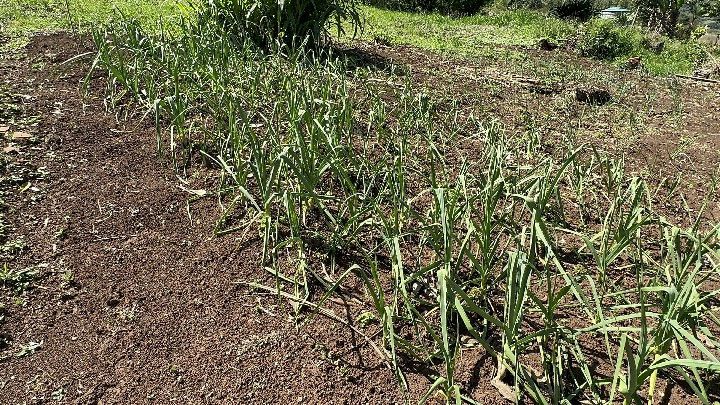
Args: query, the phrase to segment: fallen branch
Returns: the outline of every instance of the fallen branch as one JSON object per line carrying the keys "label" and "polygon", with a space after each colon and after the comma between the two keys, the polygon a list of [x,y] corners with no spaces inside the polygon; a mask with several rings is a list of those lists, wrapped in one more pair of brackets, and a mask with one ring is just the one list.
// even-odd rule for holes
{"label": "fallen branch", "polygon": [[695,76],[691,76],[676,74],[675,77],[683,79],[685,79],[703,82],[710,83],[720,83],[720,80],[709,79]]}

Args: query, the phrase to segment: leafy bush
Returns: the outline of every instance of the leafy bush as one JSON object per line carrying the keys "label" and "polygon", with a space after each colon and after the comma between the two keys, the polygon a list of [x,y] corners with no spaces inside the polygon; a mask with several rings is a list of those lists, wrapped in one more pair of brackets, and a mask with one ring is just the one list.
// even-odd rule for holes
{"label": "leafy bush", "polygon": [[543,0],[505,0],[501,2],[501,7],[507,8],[512,10],[525,9],[538,9],[543,8],[544,4]]}
{"label": "leafy bush", "polygon": [[680,16],[680,11],[686,3],[686,0],[637,0],[637,10],[639,19],[644,22],[651,29],[661,33],[670,34],[674,34],[678,24],[678,20]]}
{"label": "leafy bush", "polygon": [[594,5],[592,0],[551,0],[548,4],[548,9],[551,14],[564,19],[571,19],[569,18],[585,21],[593,17],[594,11]]}
{"label": "leafy bush", "polygon": [[367,3],[373,6],[394,10],[409,11],[421,11],[438,12],[451,15],[470,15],[476,13],[482,8],[488,4],[489,0],[368,0]]}
{"label": "leafy bush", "polygon": [[217,20],[229,34],[250,40],[262,48],[268,49],[276,40],[288,45],[300,43],[307,39],[310,44],[316,45],[324,38],[330,25],[343,32],[343,21],[349,20],[355,29],[361,26],[362,21],[357,6],[356,0],[288,0],[284,1],[264,0],[208,0],[200,14]]}
{"label": "leafy bush", "polygon": [[495,4],[501,8],[506,8],[512,10],[518,10],[525,9],[549,11],[553,15],[560,18],[571,19],[577,19],[586,20],[592,17],[593,12],[596,7],[594,0],[498,0]]}
{"label": "leafy bush", "polygon": [[621,55],[632,49],[632,45],[631,40],[626,33],[611,20],[607,20],[593,19],[585,26],[578,43],[578,48],[583,56],[593,57],[600,59],[611,59]]}
{"label": "leafy bush", "polygon": [[693,40],[680,40],[652,33],[641,27],[619,26],[611,21],[603,20],[592,20],[585,25],[578,39],[577,48],[583,55],[600,59],[615,59],[621,63],[625,63],[629,57],[639,57],[642,62],[642,67],[650,73],[663,76],[672,74],[692,72],[693,67],[707,58],[707,53],[701,44]]}
{"label": "leafy bush", "polygon": [[478,12],[483,7],[488,4],[488,0],[445,0],[447,1],[437,0],[436,2],[435,11],[447,14],[451,14],[470,15]]}

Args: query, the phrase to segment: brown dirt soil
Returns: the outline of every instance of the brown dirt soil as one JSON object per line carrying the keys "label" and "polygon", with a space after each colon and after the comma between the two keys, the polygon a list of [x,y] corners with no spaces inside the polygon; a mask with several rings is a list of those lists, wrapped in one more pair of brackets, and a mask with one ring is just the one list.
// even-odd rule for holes
{"label": "brown dirt soil", "polygon": [[[131,111],[122,111],[123,119],[107,112],[101,95],[105,85],[101,77],[93,78],[88,96],[79,89],[87,69],[86,63],[61,64],[88,49],[88,44],[64,33],[35,37],[21,58],[0,61],[0,91],[5,87],[22,106],[12,118],[2,146],[18,149],[8,153],[8,171],[23,166],[27,175],[5,197],[7,222],[13,224],[6,239],[23,238],[25,249],[8,260],[11,268],[40,270],[30,289],[19,293],[1,289],[6,318],[0,327],[7,344],[0,346],[0,403],[156,403],[394,403],[415,402],[429,386],[426,369],[409,373],[410,393],[402,393],[392,372],[356,331],[321,315],[301,327],[291,316],[288,304],[244,286],[243,282],[273,282],[259,266],[261,250],[257,239],[240,239],[240,235],[214,236],[213,227],[220,211],[215,198],[192,199],[184,188],[213,190],[215,174],[198,166],[185,174],[186,186],[177,176],[170,162],[156,154],[154,125]],[[463,65],[413,49],[376,47],[372,52],[410,67],[419,82],[467,97],[470,109],[489,104],[511,123],[523,96],[521,110],[549,114],[552,110],[536,110],[561,97],[525,92],[504,85],[496,97],[453,76],[464,69],[477,77],[479,67],[469,62]],[[494,361],[477,349],[467,349],[458,360],[457,380],[472,397],[486,404],[505,403],[490,383],[495,371]],[[720,142],[720,123],[698,112],[686,119],[703,118],[696,124],[703,137],[682,152],[699,162],[702,180],[717,167],[716,151]],[[662,151],[676,146],[677,140],[645,133],[625,150],[639,154],[633,162],[640,169],[653,171],[638,145]],[[715,88],[687,93],[688,101],[709,108]],[[359,309],[334,303],[329,307],[340,317],[352,323]],[[693,403],[687,392],[677,386],[668,389],[670,403]],[[32,139],[11,141],[12,131],[30,132]],[[377,324],[361,330],[377,342]],[[22,351],[29,342],[43,343],[35,352]],[[659,79],[642,79],[637,86],[658,85]],[[657,167],[673,168],[655,152]],[[498,100],[474,99],[480,93]],[[688,199],[697,202],[700,191]]]}
{"label": "brown dirt soil", "polygon": [[[88,67],[84,64],[59,65],[87,48],[66,34],[35,37],[21,60],[5,60],[0,67],[0,82],[14,94],[29,95],[22,99],[24,115],[41,117],[26,129],[13,124],[12,131],[23,129],[34,136],[36,144],[19,144],[19,159],[30,161],[33,167],[45,167],[46,180],[33,184],[37,191],[13,192],[7,199],[7,220],[16,226],[11,235],[24,235],[26,250],[9,265],[18,268],[43,265],[36,287],[20,296],[3,295],[7,316],[1,332],[11,342],[0,352],[0,403],[42,403],[61,398],[67,403],[303,403],[391,403],[405,400],[392,373],[360,337],[332,320],[321,317],[298,329],[285,304],[247,289],[237,282],[267,279],[258,265],[260,250],[255,242],[238,241],[235,236],[213,237],[213,226],[218,214],[217,202],[209,198],[192,203],[190,221],[186,203],[189,198],[169,164],[156,154],[154,127],[133,117],[125,122],[107,113],[101,97],[81,95],[80,84]],[[22,346],[32,342],[43,343],[35,353],[19,358]],[[102,94],[102,83],[95,81],[90,94]],[[203,185],[203,174],[195,171],[196,182]]]}

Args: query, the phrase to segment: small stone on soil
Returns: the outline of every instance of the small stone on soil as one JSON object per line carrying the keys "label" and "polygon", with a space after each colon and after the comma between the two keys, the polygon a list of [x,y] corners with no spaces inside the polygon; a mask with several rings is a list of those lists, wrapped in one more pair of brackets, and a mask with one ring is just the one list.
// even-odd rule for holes
{"label": "small stone on soil", "polygon": [[554,50],[558,48],[558,45],[552,42],[547,39],[543,38],[538,43],[538,48],[545,51],[550,51]]}
{"label": "small stone on soil", "polygon": [[641,58],[639,57],[632,57],[627,60],[625,67],[626,69],[633,70],[639,68],[641,65]]}

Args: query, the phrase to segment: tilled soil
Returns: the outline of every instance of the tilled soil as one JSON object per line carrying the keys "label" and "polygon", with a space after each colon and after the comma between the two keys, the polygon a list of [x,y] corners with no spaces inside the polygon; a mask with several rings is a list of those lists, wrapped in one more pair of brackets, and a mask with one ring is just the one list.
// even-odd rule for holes
{"label": "tilled soil", "polygon": [[[377,324],[359,330],[319,315],[307,324],[297,324],[288,305],[269,294],[249,289],[244,283],[254,281],[271,283],[271,278],[260,266],[261,245],[256,239],[235,234],[218,237],[212,232],[220,211],[217,200],[212,197],[214,173],[198,165],[179,178],[169,159],[157,154],[154,124],[130,109],[108,114],[104,101],[104,80],[97,74],[86,95],[80,87],[88,69],[87,58],[71,63],[62,63],[90,49],[84,41],[63,33],[35,37],[22,57],[0,61],[0,90],[6,89],[15,108],[3,118],[9,125],[2,147],[9,147],[7,171],[22,168],[23,176],[5,187],[6,222],[12,225],[2,243],[20,240],[25,247],[8,259],[11,268],[38,271],[25,290],[2,289],[5,320],[1,327],[0,352],[0,403],[205,403],[413,403],[429,387],[429,370],[416,370],[408,374],[410,392],[402,392],[394,375],[359,332],[379,343]],[[489,382],[494,374],[494,361],[472,350],[459,358],[457,379],[472,397],[487,404],[504,402]],[[711,173],[719,137],[717,121],[708,120],[702,144],[702,174]],[[358,310],[335,303],[330,307],[345,322],[353,323]],[[642,138],[641,157],[663,140],[656,138]],[[404,49],[394,57],[409,64],[417,57],[415,51]],[[682,389],[674,388],[671,402],[691,403]],[[31,134],[32,138],[11,140],[16,130]],[[207,190],[210,197],[197,198],[187,190]]]}
{"label": "tilled soil", "polygon": [[[0,354],[0,403],[41,403],[59,400],[69,403],[348,403],[391,403],[405,400],[393,374],[357,334],[335,321],[319,316],[307,326],[298,326],[275,297],[252,292],[238,282],[267,279],[259,267],[260,250],[256,242],[237,240],[235,235],[215,238],[213,231],[219,204],[210,197],[192,203],[169,162],[156,154],[154,126],[135,117],[124,121],[106,112],[101,81],[96,79],[86,97],[80,87],[88,68],[85,63],[60,64],[87,49],[67,34],[35,37],[20,60],[4,60],[0,66],[0,83],[21,97],[23,116],[40,118],[24,130],[32,134],[34,142],[14,142],[20,152],[9,156],[48,173],[22,193],[17,186],[7,198],[7,221],[14,225],[10,237],[23,235],[25,250],[9,264],[16,268],[40,268],[41,279],[35,281],[36,288],[17,296],[3,296],[6,318],[1,331],[8,342]],[[19,355],[30,342],[43,344],[32,354]],[[205,180],[199,171],[188,175],[201,185]]]}

